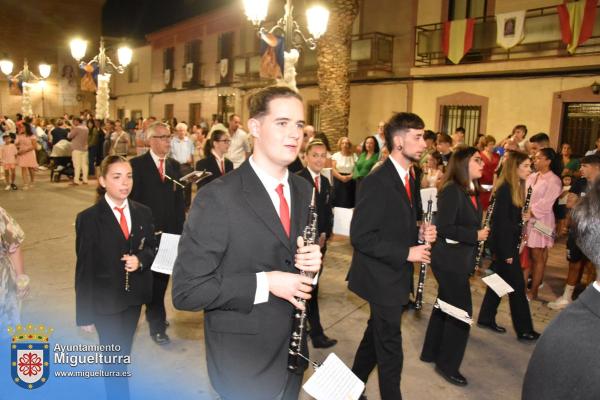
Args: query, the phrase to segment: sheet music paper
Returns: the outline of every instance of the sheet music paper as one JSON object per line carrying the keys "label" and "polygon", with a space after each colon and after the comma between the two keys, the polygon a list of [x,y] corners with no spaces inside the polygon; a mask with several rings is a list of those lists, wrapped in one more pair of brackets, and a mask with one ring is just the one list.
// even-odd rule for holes
{"label": "sheet music paper", "polygon": [[432,200],[432,212],[437,212],[437,190],[434,186],[433,188],[424,188],[420,190],[422,206],[423,208],[423,212],[426,212],[427,205],[429,200]]}
{"label": "sheet music paper", "polygon": [[499,297],[501,297],[509,293],[514,292],[514,289],[504,280],[496,273],[491,274],[482,278],[485,284],[491,288]]}
{"label": "sheet music paper", "polygon": [[330,353],[325,361],[307,381],[302,388],[311,396],[318,400],[357,400],[364,390],[365,384],[358,378],[352,372],[334,353]]}
{"label": "sheet music paper", "polygon": [[180,235],[166,233],[162,233],[159,249],[152,265],[151,270],[157,272],[170,275],[172,274],[174,264],[177,257],[178,243],[179,243]]}
{"label": "sheet music paper", "polygon": [[469,325],[473,325],[473,320],[466,311],[445,302],[438,298],[436,301],[436,306],[443,312],[459,320],[468,324]]}
{"label": "sheet music paper", "polygon": [[337,235],[350,236],[350,225],[353,213],[353,209],[342,208],[340,207],[334,207],[333,210],[334,218],[333,233]]}

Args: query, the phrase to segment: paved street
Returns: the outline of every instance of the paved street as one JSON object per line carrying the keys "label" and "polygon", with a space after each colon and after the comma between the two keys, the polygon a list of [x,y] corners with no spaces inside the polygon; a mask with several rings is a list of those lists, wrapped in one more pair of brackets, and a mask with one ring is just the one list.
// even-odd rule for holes
{"label": "paved street", "polygon": [[[74,321],[74,220],[77,213],[90,205],[94,201],[96,181],[91,181],[89,186],[69,187],[66,182],[50,183],[47,172],[40,172],[34,187],[28,191],[0,192],[0,203],[21,225],[27,234],[24,246],[27,272],[32,278],[31,294],[24,304],[23,323],[42,321],[56,329],[54,340],[79,335],[82,341],[93,343],[95,337],[85,337],[78,333]],[[519,399],[522,379],[534,345],[518,342],[511,327],[507,301],[502,302],[496,322],[508,328],[507,334],[500,335],[473,326],[468,347],[461,371],[469,380],[469,387],[459,388],[448,384],[433,371],[433,366],[420,362],[418,358],[436,289],[430,272],[425,291],[426,306],[419,316],[412,311],[405,313],[402,323],[405,358],[402,378],[402,391],[405,399]],[[146,382],[135,373],[142,370],[146,381],[150,378],[160,394],[163,389],[177,397],[178,390],[185,390],[198,400],[215,398],[208,383],[204,354],[202,316],[198,313],[174,311],[168,293],[167,297],[169,328],[172,343],[160,348],[149,339],[147,324],[141,317],[134,347],[134,372],[131,384],[133,394]],[[352,363],[353,356],[366,325],[368,308],[364,301],[348,291],[344,280],[351,258],[351,248],[346,238],[336,238],[330,245],[321,282],[320,299],[322,321],[328,335],[340,341],[332,350],[348,364]],[[545,285],[541,291],[543,301],[533,301],[531,305],[536,329],[541,333],[556,313],[544,305],[561,293],[566,267],[563,244],[559,244],[551,253]],[[485,286],[477,277],[472,283],[473,303],[477,316]],[[369,400],[379,399],[375,372],[366,386]],[[312,351],[312,357],[317,360],[323,360],[330,351]],[[175,383],[163,371],[168,371],[185,377]],[[310,398],[303,394],[302,399]]]}

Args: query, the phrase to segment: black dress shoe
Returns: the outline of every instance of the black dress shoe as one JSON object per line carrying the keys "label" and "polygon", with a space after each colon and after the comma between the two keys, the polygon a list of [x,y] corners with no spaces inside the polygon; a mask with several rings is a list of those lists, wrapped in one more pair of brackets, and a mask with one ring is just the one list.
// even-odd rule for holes
{"label": "black dress shoe", "polygon": [[529,332],[523,333],[517,335],[518,340],[523,341],[535,341],[540,337],[540,333],[533,331]]}
{"label": "black dress shoe", "polygon": [[337,343],[337,339],[332,339],[328,337],[325,335],[322,335],[311,338],[312,343],[314,348],[329,348],[333,346]]}
{"label": "black dress shoe", "polygon": [[170,341],[170,340],[169,336],[165,333],[158,333],[151,335],[152,340],[156,343],[160,345],[168,344]]}
{"label": "black dress shoe", "polygon": [[421,361],[427,363],[431,363],[435,361],[432,357],[431,359],[426,357],[425,358],[422,354],[420,357],[420,359]]}
{"label": "black dress shoe", "polygon": [[496,322],[489,323],[485,323],[479,322],[477,324],[480,328],[484,328],[489,329],[497,333],[505,333],[506,331],[507,330],[503,327],[496,324]]}
{"label": "black dress shoe", "polygon": [[435,371],[450,383],[451,383],[458,386],[466,386],[468,383],[466,378],[459,373],[458,372],[454,374],[451,375],[447,374],[438,367],[436,365]]}

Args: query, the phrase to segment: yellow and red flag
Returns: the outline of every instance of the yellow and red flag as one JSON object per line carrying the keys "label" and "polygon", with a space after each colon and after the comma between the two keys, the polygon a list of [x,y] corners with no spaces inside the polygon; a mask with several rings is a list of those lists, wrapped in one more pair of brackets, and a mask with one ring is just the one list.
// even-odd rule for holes
{"label": "yellow and red flag", "polygon": [[466,53],[471,49],[473,41],[473,35],[475,20],[471,18],[469,19],[463,19],[444,22],[443,41],[443,51],[447,58],[455,64],[458,64]]}
{"label": "yellow and red flag", "polygon": [[592,34],[596,16],[597,4],[597,0],[584,0],[558,5],[557,8],[563,41],[567,46],[568,53],[574,54],[578,46],[588,40]]}

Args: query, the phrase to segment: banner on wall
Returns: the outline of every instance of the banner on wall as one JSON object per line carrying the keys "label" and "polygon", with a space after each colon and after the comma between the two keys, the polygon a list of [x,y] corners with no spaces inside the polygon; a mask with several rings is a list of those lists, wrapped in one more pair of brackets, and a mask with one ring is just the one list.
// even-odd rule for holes
{"label": "banner on wall", "polygon": [[567,49],[570,54],[574,54],[578,46],[588,40],[592,35],[596,14],[597,0],[583,0],[580,1],[563,4],[557,6],[557,10],[559,18],[563,43],[567,44]]}
{"label": "banner on wall", "polygon": [[475,20],[471,18],[472,19],[467,19],[448,21],[444,23],[443,38],[443,51],[446,57],[455,64],[459,63],[467,52],[471,49],[473,41],[473,35]]}
{"label": "banner on wall", "polygon": [[526,10],[520,10],[522,11],[517,11],[499,14],[496,15],[497,27],[497,44],[507,50],[517,45],[523,40],[525,35],[524,32],[525,18]]}

